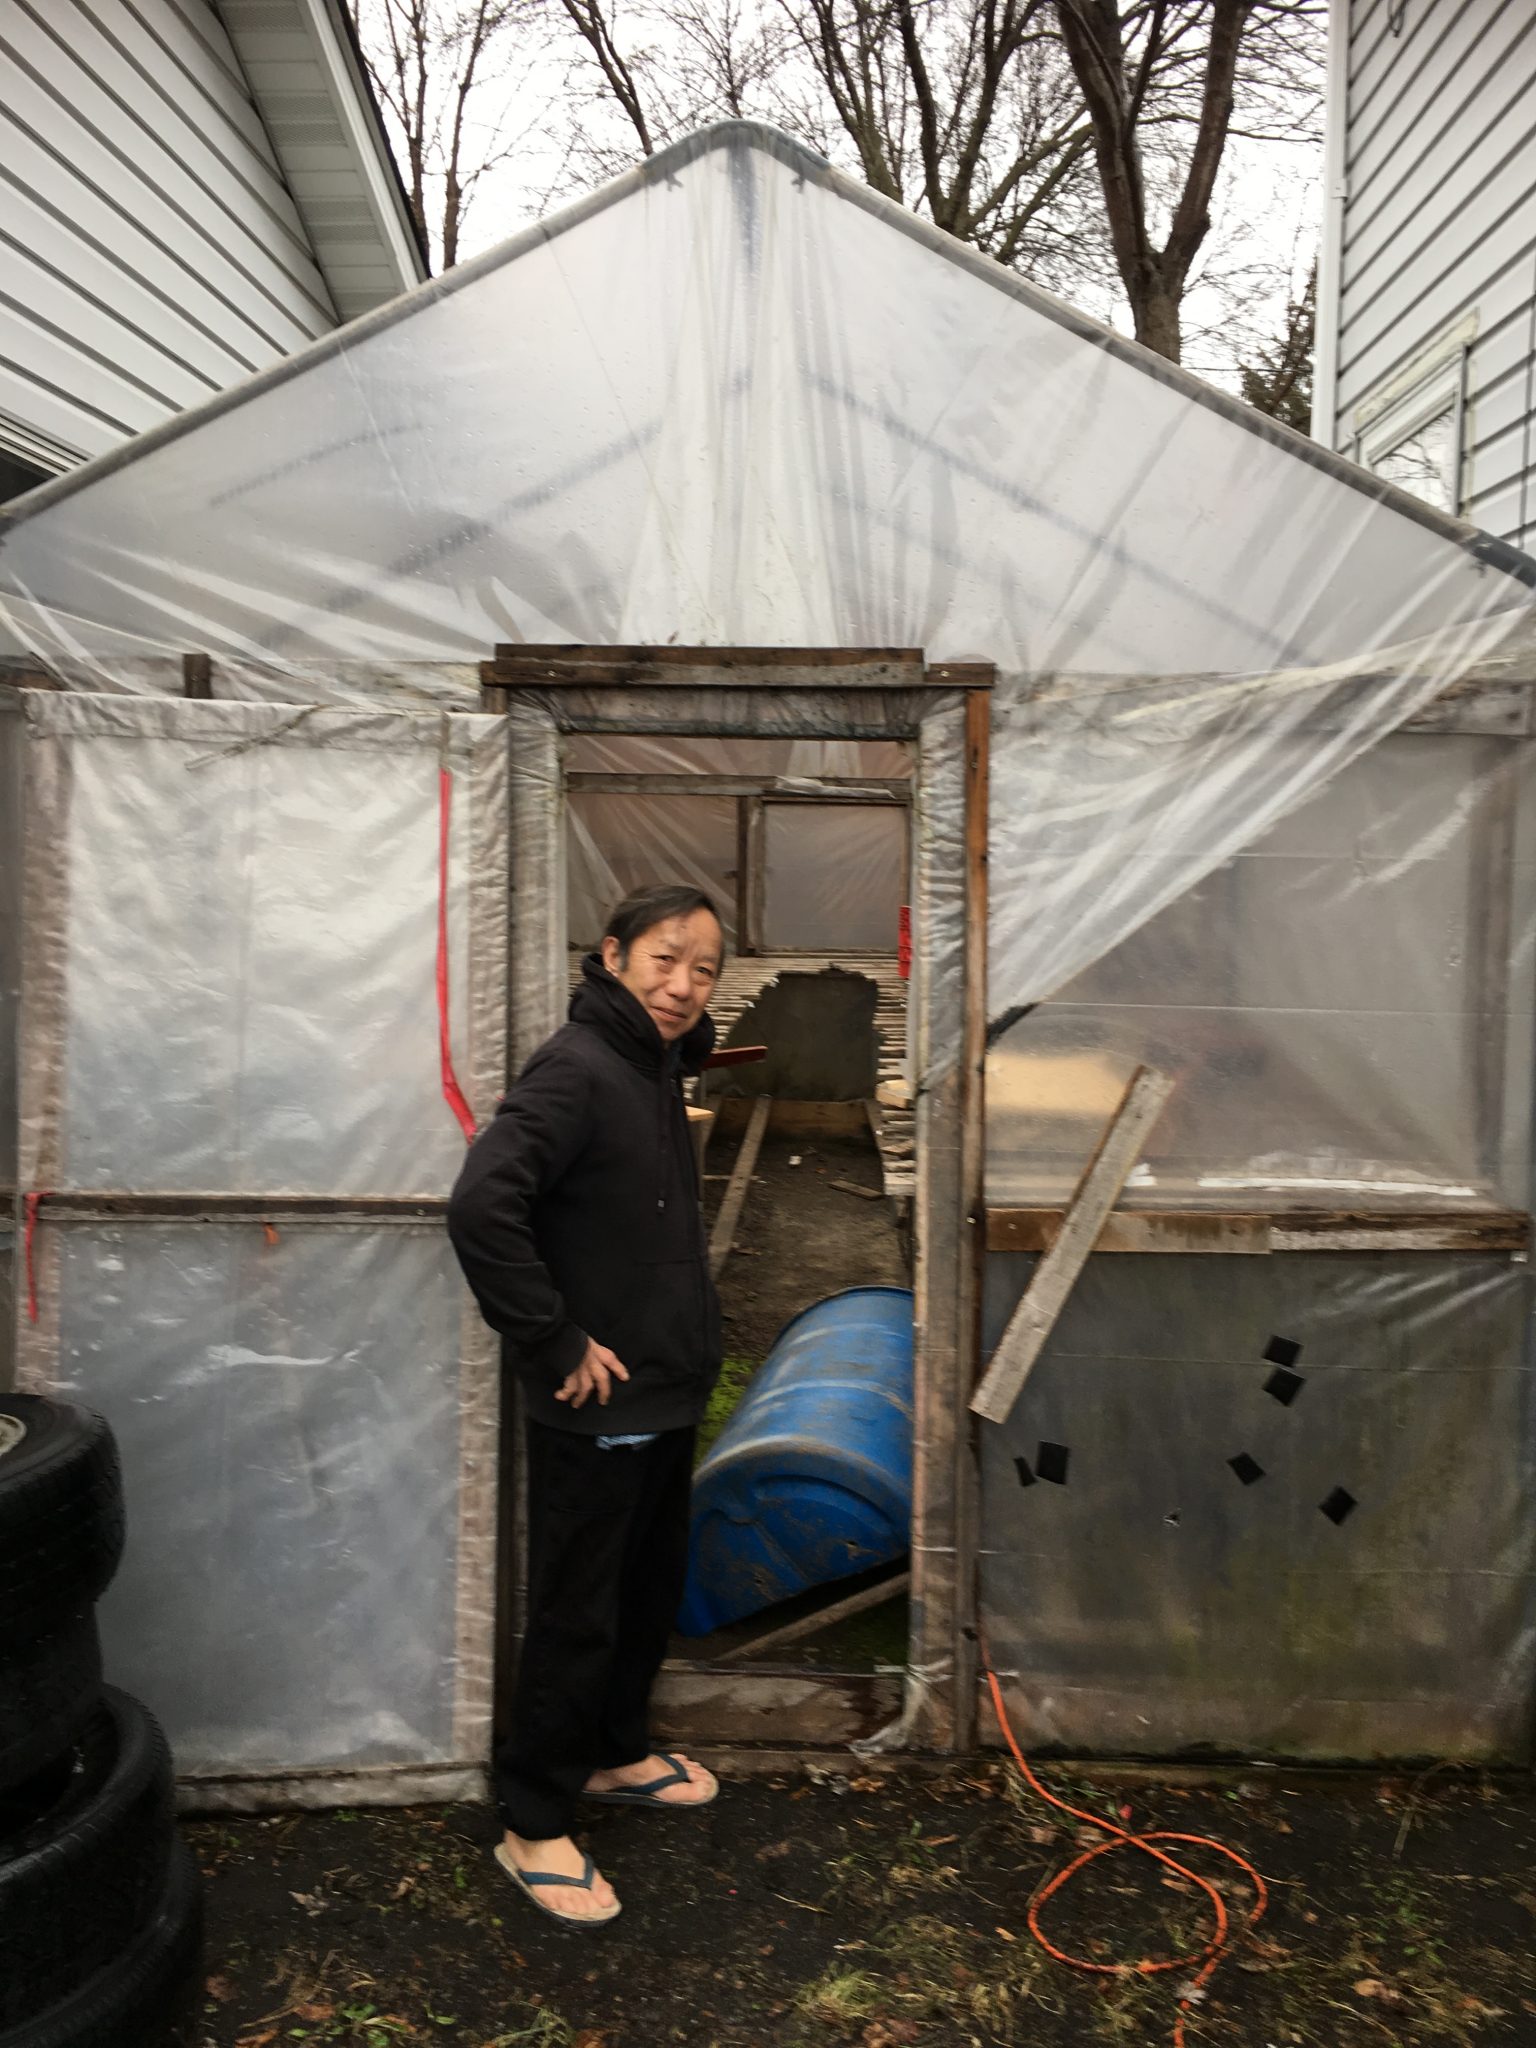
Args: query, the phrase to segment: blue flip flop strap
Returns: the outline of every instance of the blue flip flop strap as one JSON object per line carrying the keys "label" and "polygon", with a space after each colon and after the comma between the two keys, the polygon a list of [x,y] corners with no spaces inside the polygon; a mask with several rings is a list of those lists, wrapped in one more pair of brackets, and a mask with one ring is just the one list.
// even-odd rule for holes
{"label": "blue flip flop strap", "polygon": [[671,1753],[657,1752],[661,1760],[671,1766],[670,1773],[641,1785],[627,1785],[616,1789],[635,1797],[643,1797],[651,1795],[672,1785],[689,1782],[689,1775],[685,1767]]}
{"label": "blue flip flop strap", "polygon": [[589,1853],[584,1858],[584,1868],[580,1878],[567,1874],[536,1872],[519,1869],[517,1873],[523,1883],[530,1885],[568,1886],[579,1889],[591,1889],[596,1867]]}

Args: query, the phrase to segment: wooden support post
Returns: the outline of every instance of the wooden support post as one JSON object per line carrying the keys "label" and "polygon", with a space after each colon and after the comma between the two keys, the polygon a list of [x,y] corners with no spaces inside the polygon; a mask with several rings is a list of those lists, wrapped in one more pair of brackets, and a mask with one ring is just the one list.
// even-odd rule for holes
{"label": "wooden support post", "polygon": [[878,1607],[909,1591],[911,1573],[903,1571],[790,1622],[785,1623],[724,1651],[710,1661],[716,1664],[726,1664],[754,1656],[769,1648],[777,1648],[817,1633],[826,1628]]}
{"label": "wooden support post", "polygon": [[748,1126],[742,1140],[731,1178],[711,1235],[709,1251],[712,1278],[718,1277],[730,1252],[746,1195],[759,1153],[772,1101],[771,1096],[761,1095],[754,1102]]}
{"label": "wooden support post", "polygon": [[213,695],[211,676],[211,656],[204,652],[185,653],[182,658],[183,697],[190,700],[211,700]]}
{"label": "wooden support post", "polygon": [[1114,1205],[1174,1087],[1173,1078],[1148,1067],[1138,1067],[1067,1208],[1059,1236],[1043,1258],[1001,1338],[987,1372],[970,1405],[980,1417],[1000,1424],[1007,1418],[1109,1216]]}

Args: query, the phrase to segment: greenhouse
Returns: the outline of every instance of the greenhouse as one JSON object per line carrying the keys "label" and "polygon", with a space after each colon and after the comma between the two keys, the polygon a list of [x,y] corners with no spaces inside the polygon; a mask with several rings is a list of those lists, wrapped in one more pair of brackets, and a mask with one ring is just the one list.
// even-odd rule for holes
{"label": "greenhouse", "polygon": [[[997,1740],[979,1661],[990,1655],[1025,1743],[1085,1755],[1529,1761],[1536,1694],[1536,1447],[1529,1258],[1536,1002],[1536,566],[1083,317],[763,128],[738,121],[687,138],[615,184],[202,407],[10,505],[0,523],[0,1169],[14,1197],[0,1379],[98,1405],[123,1442],[132,1541],[103,1616],[112,1671],[156,1709],[203,1804],[446,1797],[479,1788],[518,1627],[516,1436],[500,1426],[497,1349],[461,1282],[441,1221],[465,1141],[563,1011],[575,955],[623,888],[680,875],[720,899],[732,946],[721,1019],[741,1043],[795,981],[867,983],[871,1056],[853,1079],[775,1070],[783,1131],[863,1133],[879,1222],[916,1297],[911,1528],[900,1639],[843,1656],[679,1646],[659,1691],[665,1733],[700,1745],[950,1751]],[[990,1418],[971,1399],[1141,1072],[1172,1084],[1017,1395]],[[712,1092],[718,1147],[751,1124],[747,1067]]]}

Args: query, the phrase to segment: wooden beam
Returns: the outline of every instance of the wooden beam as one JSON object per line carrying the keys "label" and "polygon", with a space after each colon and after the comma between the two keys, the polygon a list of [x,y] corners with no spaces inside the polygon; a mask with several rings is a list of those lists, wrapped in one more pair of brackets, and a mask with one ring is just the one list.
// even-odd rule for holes
{"label": "wooden beam", "polygon": [[924,683],[921,651],[898,649],[848,649],[504,646],[481,669],[482,685],[529,688],[615,686],[695,690],[714,687],[773,689],[912,689]]}
{"label": "wooden beam", "polygon": [[[1270,1218],[1263,1214],[1230,1214],[1210,1212],[1163,1212],[1114,1210],[1106,1218],[1092,1249],[1096,1252],[1139,1253],[1218,1252],[1228,1254],[1264,1255],[1271,1251]],[[1043,1208],[992,1208],[987,1214],[987,1244],[990,1252],[1039,1253],[1049,1251],[1060,1237],[1065,1211]]]}
{"label": "wooden beam", "polygon": [[[1262,1255],[1311,1251],[1387,1251],[1516,1252],[1527,1250],[1531,1242],[1531,1215],[1522,1211],[1284,1210],[1250,1212],[1115,1210],[1108,1215],[1092,1249],[1100,1253]],[[1059,1240],[1065,1212],[1057,1208],[995,1208],[987,1212],[987,1249],[1000,1253],[1044,1253]]]}
{"label": "wooden beam", "polygon": [[1173,1090],[1174,1078],[1146,1066],[1137,1069],[1113,1118],[1106,1128],[1069,1205],[1059,1236],[1042,1260],[1008,1324],[970,1406],[981,1418],[1000,1423],[1005,1420],[1044,1346],[1108,1216]]}
{"label": "wooden beam", "polygon": [[853,1617],[876,1608],[909,1591],[911,1573],[903,1571],[894,1576],[865,1587],[812,1612],[780,1625],[720,1653],[711,1660],[716,1665],[729,1664],[805,1638]]}
{"label": "wooden beam", "polygon": [[717,1280],[730,1252],[750,1182],[758,1157],[772,1101],[771,1096],[761,1095],[756,1099],[711,1236],[709,1251],[711,1275]]}
{"label": "wooden beam", "polygon": [[566,774],[566,788],[570,794],[621,795],[670,795],[736,798],[761,796],[782,803],[857,803],[890,806],[911,803],[911,781],[907,778],[805,777],[815,787],[798,787],[788,778],[764,775],[684,773],[610,773],[594,771],[571,771]]}
{"label": "wooden beam", "polygon": [[182,684],[183,696],[190,700],[211,700],[213,696],[211,656],[205,652],[190,652],[182,655]]}

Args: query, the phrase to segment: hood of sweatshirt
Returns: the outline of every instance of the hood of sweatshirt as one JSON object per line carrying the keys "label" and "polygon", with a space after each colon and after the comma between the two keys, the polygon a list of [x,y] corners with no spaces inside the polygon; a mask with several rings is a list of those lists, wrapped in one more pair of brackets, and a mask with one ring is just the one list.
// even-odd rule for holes
{"label": "hood of sweatshirt", "polygon": [[622,1056],[646,1071],[659,1074],[676,1059],[685,1075],[697,1074],[715,1045],[715,1024],[707,1013],[680,1039],[668,1044],[641,1003],[603,964],[600,953],[587,954],[582,963],[582,978],[572,995],[568,1012],[571,1021],[597,1029]]}

